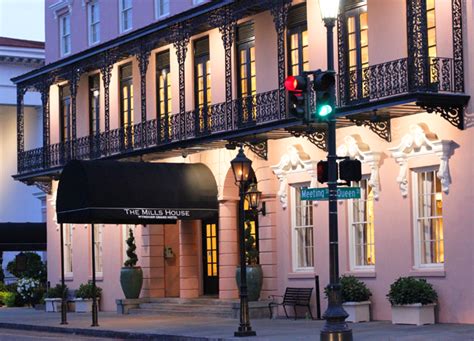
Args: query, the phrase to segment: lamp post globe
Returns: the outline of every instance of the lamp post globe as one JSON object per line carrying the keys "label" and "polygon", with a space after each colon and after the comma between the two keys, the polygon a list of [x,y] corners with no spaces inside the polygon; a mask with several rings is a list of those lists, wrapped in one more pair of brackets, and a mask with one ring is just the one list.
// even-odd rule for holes
{"label": "lamp post globe", "polygon": [[249,188],[246,194],[249,205],[251,209],[255,211],[258,210],[259,202],[260,204],[261,194],[262,194],[257,188],[257,184],[255,183],[251,183],[253,184],[250,184]]}
{"label": "lamp post globe", "polygon": [[231,162],[232,169],[236,183],[240,185],[245,183],[249,180],[250,172],[252,161],[247,158],[242,147],[240,147],[238,154]]}
{"label": "lamp post globe", "polygon": [[321,17],[323,21],[331,19],[335,20],[337,17],[339,10],[339,0],[319,0],[320,11],[321,13]]}

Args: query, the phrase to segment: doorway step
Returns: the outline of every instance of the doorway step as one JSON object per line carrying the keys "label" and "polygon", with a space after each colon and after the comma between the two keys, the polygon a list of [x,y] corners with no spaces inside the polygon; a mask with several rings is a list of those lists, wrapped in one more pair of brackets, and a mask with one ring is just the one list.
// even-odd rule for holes
{"label": "doorway step", "polygon": [[[221,300],[213,298],[197,298],[193,299],[175,298],[149,298],[142,301],[137,308],[128,309],[130,314],[151,315],[189,316],[199,316],[229,318],[239,318],[240,300]],[[259,301],[255,302],[249,302],[249,312],[251,318],[269,318],[268,301]]]}

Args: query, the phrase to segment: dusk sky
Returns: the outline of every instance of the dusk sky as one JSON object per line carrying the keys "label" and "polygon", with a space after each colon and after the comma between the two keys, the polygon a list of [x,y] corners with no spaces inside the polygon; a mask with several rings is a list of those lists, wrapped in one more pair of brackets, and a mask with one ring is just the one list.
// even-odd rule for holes
{"label": "dusk sky", "polygon": [[0,36],[7,37],[25,39],[29,40],[44,41],[44,0],[0,0]]}

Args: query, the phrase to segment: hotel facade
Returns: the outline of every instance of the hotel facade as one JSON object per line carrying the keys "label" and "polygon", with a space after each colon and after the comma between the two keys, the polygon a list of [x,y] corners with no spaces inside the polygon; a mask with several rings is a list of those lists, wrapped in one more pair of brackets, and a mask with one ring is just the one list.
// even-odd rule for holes
{"label": "hotel facade", "polygon": [[[56,195],[60,173],[69,160],[116,160],[142,162],[204,164],[215,178],[219,214],[204,220],[179,220],[172,224],[133,225],[139,262],[144,272],[143,298],[173,297],[190,298],[209,296],[222,300],[239,298],[234,273],[239,262],[238,223],[239,196],[230,163],[237,153],[235,146],[243,145],[252,166],[267,212],[252,221],[264,277],[261,298],[283,294],[286,287],[314,287],[315,276],[319,276],[323,309],[326,303],[322,289],[329,282],[328,201],[301,201],[300,196],[303,187],[325,187],[317,182],[316,164],[327,157],[326,125],[322,123],[306,124],[286,111],[285,77],[326,67],[326,30],[320,17],[318,0],[298,1],[277,0],[155,1],[46,0],[46,65],[14,79],[17,86],[18,168],[15,179],[29,185],[37,185],[47,193],[48,277],[52,285],[60,281],[60,231],[56,216]],[[474,83],[474,47],[474,10],[472,1],[454,0],[347,0],[341,7],[334,40],[337,75],[337,153],[362,161],[362,180],[352,185],[361,187],[361,199],[338,200],[338,220],[340,273],[353,275],[365,282],[372,292],[372,319],[388,321],[391,317],[387,295],[391,283],[401,276],[424,277],[438,291],[438,322],[473,323],[474,193],[469,189],[474,173],[474,115],[470,99]],[[96,276],[103,291],[101,310],[116,310],[115,300],[123,297],[119,281],[121,267],[126,257],[127,224],[97,224],[92,246],[90,224],[64,224],[64,267],[68,288],[75,289],[92,277],[91,253],[94,248]],[[32,90],[42,94],[42,147],[29,150],[25,145],[27,112],[23,109],[24,95]],[[162,180],[175,182],[179,188],[180,177]],[[173,193],[156,193],[161,196],[175,197]],[[164,250],[172,250],[173,257],[166,257]]]}

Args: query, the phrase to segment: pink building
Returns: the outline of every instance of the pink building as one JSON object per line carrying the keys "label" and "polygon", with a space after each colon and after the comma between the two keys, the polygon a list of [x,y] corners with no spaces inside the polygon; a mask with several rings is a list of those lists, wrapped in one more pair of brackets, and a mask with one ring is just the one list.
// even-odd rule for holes
{"label": "pink building", "polygon": [[[286,111],[283,83],[286,76],[326,67],[326,32],[320,16],[318,1],[229,1],[47,0],[46,5],[46,66],[15,78],[18,89],[18,122],[23,123],[22,90],[40,90],[43,102],[43,147],[30,150],[24,149],[24,124],[19,124],[18,171],[14,178],[27,184],[39,184],[48,192],[48,275],[52,285],[60,280],[60,237],[55,208],[58,177],[69,159],[94,159],[203,164],[213,173],[217,188],[218,214],[212,221],[178,219],[176,224],[134,226],[139,260],[145,279],[141,298],[175,297],[192,298],[211,295],[222,300],[239,298],[234,272],[239,260],[237,218],[239,198],[229,163],[238,152],[225,147],[243,142],[266,206],[266,213],[254,221],[264,279],[261,297],[282,294],[286,287],[314,287],[315,276],[319,276],[322,289],[329,281],[327,201],[300,201],[301,187],[325,187],[316,181],[316,163],[326,158],[326,124],[318,123],[309,126]],[[347,1],[342,5],[335,38],[338,87],[337,154],[362,161],[361,199],[338,201],[340,273],[358,276],[372,291],[372,317],[376,320],[390,320],[390,304],[386,297],[391,283],[401,276],[425,277],[438,292],[439,322],[474,323],[473,220],[473,192],[469,190],[474,160],[473,110],[469,100],[474,86],[474,50],[468,42],[473,41],[474,10],[472,2],[436,0]],[[119,284],[120,269],[125,258],[126,225],[102,224],[95,228],[96,275],[103,290],[101,310],[116,310],[115,300],[124,297]],[[90,225],[64,225],[65,269],[68,288],[75,288],[92,278]],[[171,248],[175,257],[165,259],[164,248]]]}

